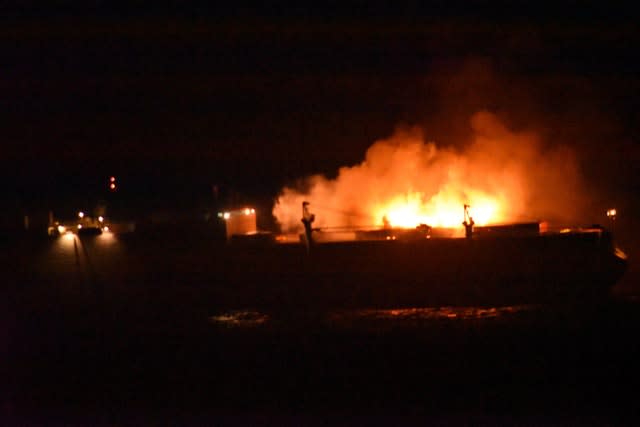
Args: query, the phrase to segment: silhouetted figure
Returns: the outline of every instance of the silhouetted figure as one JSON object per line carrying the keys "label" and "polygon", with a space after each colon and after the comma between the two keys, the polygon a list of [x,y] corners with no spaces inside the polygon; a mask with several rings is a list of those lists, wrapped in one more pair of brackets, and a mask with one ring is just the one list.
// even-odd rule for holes
{"label": "silhouetted figure", "polygon": [[312,224],[315,219],[315,215],[310,212],[308,207],[310,202],[304,201],[302,204],[302,218],[301,220],[305,229],[305,233],[307,249],[309,251],[313,243],[312,236],[312,230],[313,232]]}
{"label": "silhouetted figure", "polygon": [[429,239],[427,238],[431,238],[431,227],[426,224],[420,223],[416,228],[416,229],[419,233],[421,238],[423,237]]}
{"label": "silhouetted figure", "polygon": [[467,239],[471,239],[473,235],[473,227],[475,223],[474,222],[472,217],[470,216],[469,211],[470,205],[465,204],[464,207],[464,221],[462,224],[465,228],[465,236]]}

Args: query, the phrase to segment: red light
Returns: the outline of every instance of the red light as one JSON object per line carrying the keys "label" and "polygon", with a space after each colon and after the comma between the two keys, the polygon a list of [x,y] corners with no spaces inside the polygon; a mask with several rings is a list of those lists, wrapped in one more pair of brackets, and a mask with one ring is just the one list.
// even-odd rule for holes
{"label": "red light", "polygon": [[111,183],[115,182],[115,177],[113,176],[110,177],[110,182],[113,182]]}

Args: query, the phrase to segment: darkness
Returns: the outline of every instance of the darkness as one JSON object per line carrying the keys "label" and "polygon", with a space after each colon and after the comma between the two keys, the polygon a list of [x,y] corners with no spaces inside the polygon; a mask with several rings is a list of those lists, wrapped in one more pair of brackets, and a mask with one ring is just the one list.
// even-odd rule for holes
{"label": "darkness", "polygon": [[[471,140],[470,115],[483,109],[495,114],[510,130],[533,130],[547,147],[568,146],[576,153],[592,199],[584,218],[598,217],[609,207],[619,208],[616,242],[629,254],[629,270],[616,288],[617,301],[575,317],[569,306],[551,314],[544,307],[491,318],[394,320],[348,319],[336,324],[287,300],[263,327],[234,329],[212,323],[212,316],[237,308],[235,289],[219,278],[215,267],[227,250],[213,229],[143,229],[116,236],[115,245],[99,238],[41,239],[21,235],[15,240],[0,238],[3,276],[0,303],[0,355],[3,360],[0,415],[47,425],[75,418],[78,424],[115,424],[130,417],[130,421],[183,419],[182,424],[201,424],[199,410],[224,424],[267,424],[262,414],[280,415],[280,424],[322,423],[328,413],[344,424],[378,423],[399,419],[473,423],[464,413],[514,414],[514,418],[478,418],[486,424],[559,421],[564,415],[572,423],[615,424],[616,416],[637,415],[633,393],[640,381],[637,359],[639,248],[640,75],[638,16],[624,3],[613,6],[602,1],[558,2],[417,1],[391,5],[379,1],[325,2],[316,5],[195,1],[47,1],[0,1],[0,192],[0,231],[23,227],[23,217],[54,211],[59,218],[75,216],[79,207],[105,201],[116,220],[140,217],[140,212],[204,210],[249,201],[266,211],[282,187],[312,173],[335,175],[340,167],[361,162],[368,147],[403,125],[422,125],[426,136],[440,145],[462,148]],[[117,177],[118,191],[108,192],[109,176]]]}
{"label": "darkness", "polygon": [[[190,186],[221,182],[250,192],[275,191],[286,181],[312,173],[334,173],[337,167],[359,161],[372,141],[389,135],[397,123],[439,124],[429,134],[441,144],[459,143],[472,110],[489,108],[517,126],[545,129],[585,151],[587,163],[606,148],[606,163],[626,162],[637,154],[638,34],[629,11],[588,2],[550,9],[522,4],[501,5],[472,2],[469,8],[455,2],[438,2],[398,9],[366,3],[339,8],[265,7],[210,7],[207,1],[150,8],[146,4],[57,2],[43,9],[26,1],[5,5],[0,48],[4,64],[1,108],[5,119],[2,167],[13,197],[31,202],[75,191],[78,182],[99,182],[112,173],[131,176],[130,185],[138,192],[166,181],[174,183],[171,196]],[[472,60],[492,77],[475,76],[454,82],[449,79],[463,72]],[[618,184],[608,164],[598,172],[613,185]],[[636,180],[632,170],[622,165],[623,181]],[[626,183],[626,190],[637,188],[637,182]]]}

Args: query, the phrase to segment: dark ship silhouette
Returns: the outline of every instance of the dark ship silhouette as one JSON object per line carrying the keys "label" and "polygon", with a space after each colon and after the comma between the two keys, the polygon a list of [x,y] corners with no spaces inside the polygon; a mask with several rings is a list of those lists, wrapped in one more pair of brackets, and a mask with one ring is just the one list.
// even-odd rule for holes
{"label": "dark ship silhouette", "polygon": [[465,206],[464,230],[463,237],[452,237],[452,229],[439,229],[421,225],[414,229],[399,229],[355,230],[351,239],[332,239],[331,234],[312,227],[314,216],[303,215],[305,230],[297,242],[283,243],[273,234],[255,232],[229,235],[229,244],[216,250],[212,262],[219,280],[228,284],[233,290],[230,297],[239,305],[266,306],[286,304],[343,307],[359,306],[388,307],[439,305],[550,303],[561,301],[601,301],[607,298],[613,286],[626,270],[626,255],[615,247],[611,232],[601,227],[548,230],[543,223],[535,222],[476,227]]}

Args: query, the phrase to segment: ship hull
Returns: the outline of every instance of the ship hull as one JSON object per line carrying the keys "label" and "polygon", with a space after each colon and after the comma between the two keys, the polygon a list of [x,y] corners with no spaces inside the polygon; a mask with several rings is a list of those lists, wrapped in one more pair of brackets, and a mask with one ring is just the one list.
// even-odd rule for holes
{"label": "ship hull", "polygon": [[316,244],[309,249],[302,245],[231,245],[215,257],[215,268],[220,274],[219,281],[229,284],[231,292],[224,296],[236,305],[249,306],[278,306],[282,305],[348,307],[364,306],[375,307],[388,307],[436,305],[476,305],[550,303],[561,301],[599,301],[606,299],[612,287],[624,273],[626,266],[624,259],[615,253],[609,232],[594,232],[522,236],[501,236],[472,239],[425,239],[413,241],[353,241]]}

